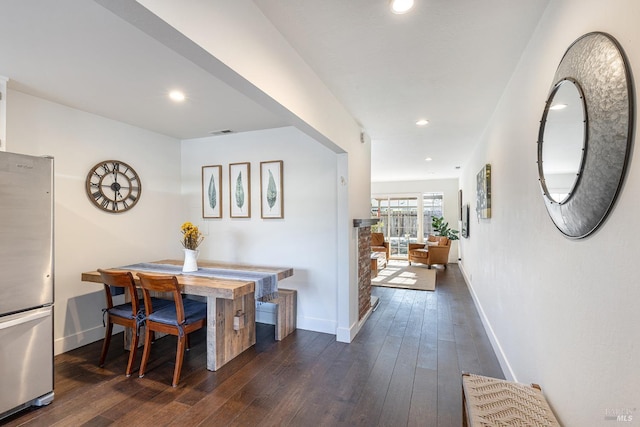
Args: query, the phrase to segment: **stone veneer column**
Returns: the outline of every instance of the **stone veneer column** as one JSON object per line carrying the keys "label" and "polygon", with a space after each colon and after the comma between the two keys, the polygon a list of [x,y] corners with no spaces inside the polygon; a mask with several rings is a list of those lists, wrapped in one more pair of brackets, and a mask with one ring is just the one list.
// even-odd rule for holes
{"label": "stone veneer column", "polygon": [[371,307],[371,226],[358,227],[358,288],[359,292],[358,296],[359,302],[359,321],[368,312]]}

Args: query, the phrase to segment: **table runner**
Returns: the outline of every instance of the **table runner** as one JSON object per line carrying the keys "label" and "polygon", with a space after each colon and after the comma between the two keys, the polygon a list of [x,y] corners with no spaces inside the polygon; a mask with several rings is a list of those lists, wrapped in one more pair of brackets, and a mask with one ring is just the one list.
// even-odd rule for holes
{"label": "table runner", "polygon": [[213,268],[198,268],[196,272],[183,273],[180,265],[154,263],[138,263],[117,268],[125,270],[144,271],[176,275],[184,275],[235,280],[255,281],[255,299],[260,302],[268,302],[277,297],[277,274],[268,272]]}

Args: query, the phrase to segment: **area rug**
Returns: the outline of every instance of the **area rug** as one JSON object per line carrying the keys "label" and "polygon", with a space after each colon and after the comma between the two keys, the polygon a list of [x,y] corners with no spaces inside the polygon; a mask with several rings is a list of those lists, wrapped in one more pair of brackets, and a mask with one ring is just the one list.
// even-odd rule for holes
{"label": "area rug", "polygon": [[409,266],[407,261],[390,260],[385,268],[378,271],[378,275],[372,279],[372,285],[397,288],[412,289],[430,291],[435,291],[436,283],[436,271],[433,269],[428,269],[426,265],[415,265]]}

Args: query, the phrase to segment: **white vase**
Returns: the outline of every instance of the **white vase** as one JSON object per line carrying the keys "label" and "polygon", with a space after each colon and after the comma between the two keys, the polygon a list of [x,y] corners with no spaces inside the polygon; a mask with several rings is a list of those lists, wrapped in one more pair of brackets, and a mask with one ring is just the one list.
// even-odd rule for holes
{"label": "white vase", "polygon": [[183,267],[181,272],[194,272],[198,270],[197,262],[197,258],[199,254],[198,250],[183,249],[185,254]]}

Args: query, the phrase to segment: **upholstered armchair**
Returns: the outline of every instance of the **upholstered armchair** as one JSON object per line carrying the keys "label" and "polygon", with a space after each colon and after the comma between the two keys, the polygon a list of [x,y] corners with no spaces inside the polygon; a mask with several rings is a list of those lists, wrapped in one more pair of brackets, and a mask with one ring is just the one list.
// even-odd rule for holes
{"label": "upholstered armchair", "polygon": [[426,264],[429,269],[433,265],[438,264],[442,265],[446,268],[448,261],[449,253],[451,245],[451,240],[446,237],[430,235],[426,243],[409,243],[408,256],[409,266],[412,262],[416,262]]}
{"label": "upholstered armchair", "polygon": [[386,259],[388,260],[390,256],[390,247],[388,242],[385,242],[383,233],[375,232],[371,232],[371,252],[381,252],[385,253]]}

